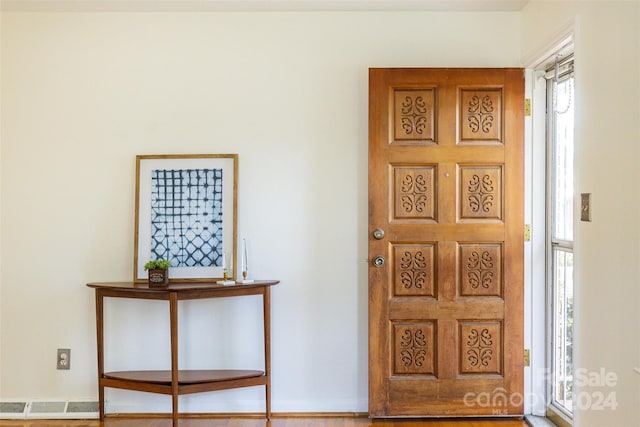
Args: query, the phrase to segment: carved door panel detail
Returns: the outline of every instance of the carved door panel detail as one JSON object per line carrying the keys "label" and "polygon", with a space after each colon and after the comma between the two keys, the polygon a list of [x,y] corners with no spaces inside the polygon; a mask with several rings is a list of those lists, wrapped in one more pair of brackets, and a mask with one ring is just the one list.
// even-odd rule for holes
{"label": "carved door panel detail", "polygon": [[394,142],[406,144],[418,144],[431,143],[435,142],[434,122],[434,111],[435,95],[433,89],[415,90],[404,90],[396,89],[394,92]]}
{"label": "carved door panel detail", "polygon": [[459,167],[459,186],[460,184],[459,215],[460,219],[465,220],[502,220],[502,207],[503,203],[502,184],[502,166],[473,166],[467,165]]}
{"label": "carved door panel detail", "polygon": [[460,374],[502,374],[502,343],[501,324],[499,321],[493,322],[484,322],[461,322],[459,337],[460,341],[459,346],[461,350],[460,358],[461,362]]}
{"label": "carved door panel detail", "polygon": [[422,296],[435,297],[434,277],[435,267],[435,248],[433,244],[417,244],[415,245],[394,245],[394,289],[396,295],[411,296]]}
{"label": "carved door panel detail", "polygon": [[393,201],[394,205],[393,210],[395,219],[408,219],[435,220],[434,185],[434,167],[411,167],[397,166],[393,168]]}
{"label": "carved door panel detail", "polygon": [[459,244],[459,255],[458,282],[460,285],[460,296],[467,297],[489,296],[496,297],[500,297],[502,288],[502,248],[501,244]]}
{"label": "carved door panel detail", "polygon": [[502,89],[483,90],[464,89],[460,91],[460,138],[461,142],[477,142],[481,143],[494,142],[502,142],[502,131],[501,127],[502,117]]}
{"label": "carved door panel detail", "polygon": [[402,374],[416,374],[435,375],[434,354],[434,335],[435,327],[433,322],[424,322],[420,323],[398,323],[394,324],[394,371],[395,375]]}

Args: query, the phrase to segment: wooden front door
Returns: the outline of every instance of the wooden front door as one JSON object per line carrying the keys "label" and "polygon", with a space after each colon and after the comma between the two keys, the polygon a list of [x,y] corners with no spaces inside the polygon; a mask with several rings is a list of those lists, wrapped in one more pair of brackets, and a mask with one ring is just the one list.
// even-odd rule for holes
{"label": "wooden front door", "polygon": [[523,414],[523,110],[524,73],[522,69],[370,69],[369,97],[369,410],[371,417],[512,415]]}

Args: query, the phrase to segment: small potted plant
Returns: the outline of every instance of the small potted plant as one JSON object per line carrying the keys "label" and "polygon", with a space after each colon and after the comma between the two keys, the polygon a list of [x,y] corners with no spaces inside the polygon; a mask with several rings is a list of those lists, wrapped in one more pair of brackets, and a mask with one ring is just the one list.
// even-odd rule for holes
{"label": "small potted plant", "polygon": [[144,269],[148,271],[148,281],[150,287],[162,287],[168,285],[168,270],[170,266],[170,261],[161,259],[159,260],[155,260],[149,261],[144,265]]}

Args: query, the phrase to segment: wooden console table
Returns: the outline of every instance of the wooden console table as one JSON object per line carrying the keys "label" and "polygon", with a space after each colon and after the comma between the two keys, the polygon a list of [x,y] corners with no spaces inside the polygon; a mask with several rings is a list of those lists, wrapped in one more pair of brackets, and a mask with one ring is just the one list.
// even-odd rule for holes
{"label": "wooden console table", "polygon": [[[172,395],[172,418],[174,427],[178,425],[178,395],[261,385],[265,385],[266,401],[266,418],[270,420],[271,414],[270,340],[270,287],[280,282],[275,281],[256,281],[251,284],[241,284],[226,286],[198,282],[173,284],[163,288],[149,288],[147,284],[127,282],[89,283],[88,286],[95,289],[96,307],[99,402],[100,419],[104,420],[105,415],[104,398],[104,388],[108,387]],[[264,355],[264,371],[256,370],[178,370],[178,301],[186,300],[242,296],[261,295],[263,299]],[[171,370],[163,370],[104,372],[104,310],[103,305],[105,297],[163,300],[169,301],[171,356]]]}

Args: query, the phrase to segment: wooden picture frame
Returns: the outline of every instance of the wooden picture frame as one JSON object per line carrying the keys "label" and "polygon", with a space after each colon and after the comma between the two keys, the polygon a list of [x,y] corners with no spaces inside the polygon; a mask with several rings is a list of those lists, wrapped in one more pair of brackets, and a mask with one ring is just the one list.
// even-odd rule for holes
{"label": "wooden picture frame", "polygon": [[237,180],[238,154],[205,154],[201,155],[136,155],[135,231],[134,242],[134,283],[147,282],[147,274],[143,267],[147,261],[157,259],[169,259],[171,266],[169,270],[170,282],[212,282],[223,277],[223,260],[230,278],[235,277],[236,265],[237,213]]}

